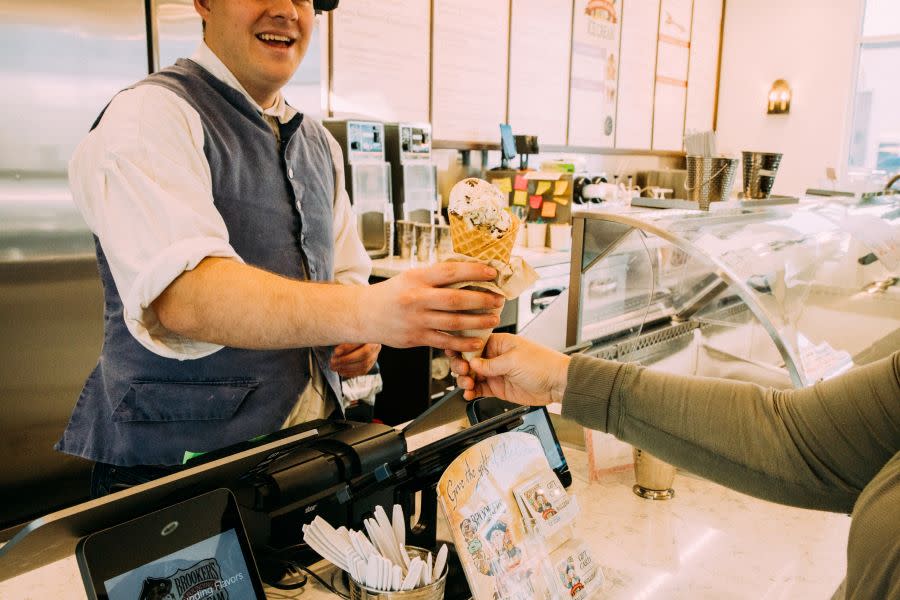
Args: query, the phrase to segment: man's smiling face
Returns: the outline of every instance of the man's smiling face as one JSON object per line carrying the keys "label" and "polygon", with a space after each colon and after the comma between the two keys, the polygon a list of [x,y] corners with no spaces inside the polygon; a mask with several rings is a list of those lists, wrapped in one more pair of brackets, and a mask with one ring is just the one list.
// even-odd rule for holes
{"label": "man's smiling face", "polygon": [[271,105],[280,89],[290,80],[306,53],[315,22],[315,14],[312,0],[194,0],[195,8],[205,22],[204,38],[207,44],[237,78],[252,97],[265,109]]}

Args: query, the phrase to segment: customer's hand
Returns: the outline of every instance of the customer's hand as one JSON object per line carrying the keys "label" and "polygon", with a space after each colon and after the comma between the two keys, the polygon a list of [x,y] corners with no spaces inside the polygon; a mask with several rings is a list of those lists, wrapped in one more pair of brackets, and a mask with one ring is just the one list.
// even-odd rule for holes
{"label": "customer's hand", "polygon": [[381,348],[381,344],[340,344],[335,347],[330,362],[330,369],[342,377],[347,378],[358,377],[367,373],[371,370],[375,363]]}
{"label": "customer's hand", "polygon": [[456,352],[448,351],[451,361],[451,371],[456,374],[457,385],[465,390],[464,397],[468,400],[484,396],[493,396],[515,403],[527,405],[543,405],[561,401],[566,387],[568,369],[570,357],[520,337],[508,334],[493,334],[487,341],[483,358],[466,362]]}
{"label": "customer's hand", "polygon": [[445,332],[467,329],[488,329],[499,325],[499,316],[495,314],[467,314],[457,311],[482,311],[493,310],[503,305],[504,298],[492,293],[470,290],[447,289],[443,286],[466,281],[490,281],[497,276],[496,270],[482,264],[462,262],[444,262],[424,268],[410,269],[388,280],[365,288],[361,315],[362,325],[368,338],[396,347],[430,346],[446,350],[469,351],[481,349],[482,341],[476,338],[454,336]]}

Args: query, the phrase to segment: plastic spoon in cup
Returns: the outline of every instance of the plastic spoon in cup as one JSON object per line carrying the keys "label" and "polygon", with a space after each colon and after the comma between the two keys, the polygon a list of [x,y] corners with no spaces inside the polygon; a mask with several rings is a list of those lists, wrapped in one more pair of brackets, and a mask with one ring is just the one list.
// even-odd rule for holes
{"label": "plastic spoon in cup", "polygon": [[393,507],[392,522],[391,522],[395,538],[401,546],[405,546],[405,528],[406,530],[402,509],[399,504],[394,504]]}
{"label": "plastic spoon in cup", "polygon": [[428,585],[432,582],[433,562],[433,557],[431,552],[429,552],[426,559],[425,563],[425,567],[422,571],[422,585]]}
{"label": "plastic spoon in cup", "polygon": [[435,580],[439,579],[443,572],[446,563],[448,551],[447,545],[443,544],[439,550],[436,557],[434,567],[432,574],[432,579]]}
{"label": "plastic spoon in cup", "polygon": [[392,568],[392,583],[391,587],[393,591],[400,591],[403,576],[402,571],[400,567],[395,564]]}
{"label": "plastic spoon in cup", "polygon": [[370,555],[367,564],[365,585],[375,590],[378,583],[378,565],[376,555]]}
{"label": "plastic spoon in cup", "polygon": [[418,584],[420,576],[424,563],[420,558],[416,557],[412,561],[408,572],[401,587],[401,591],[410,590],[414,588]]}

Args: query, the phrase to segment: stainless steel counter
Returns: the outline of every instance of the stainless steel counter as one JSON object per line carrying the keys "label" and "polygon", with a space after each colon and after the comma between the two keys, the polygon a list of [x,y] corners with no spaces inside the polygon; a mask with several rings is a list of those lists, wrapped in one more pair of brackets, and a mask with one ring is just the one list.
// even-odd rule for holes
{"label": "stainless steel counter", "polygon": [[94,244],[92,234],[73,203],[66,178],[52,178],[19,180],[7,178],[0,179],[0,265],[26,263],[39,264],[43,261],[94,261]]}

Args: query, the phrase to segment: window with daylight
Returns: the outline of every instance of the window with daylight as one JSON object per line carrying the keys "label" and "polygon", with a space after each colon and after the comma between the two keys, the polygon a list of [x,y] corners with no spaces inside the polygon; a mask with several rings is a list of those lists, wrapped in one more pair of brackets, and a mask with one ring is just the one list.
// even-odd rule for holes
{"label": "window with daylight", "polygon": [[896,0],[866,0],[860,48],[849,155],[849,168],[883,171],[887,174],[900,172],[900,109],[900,75],[896,67],[900,62],[900,3]]}

